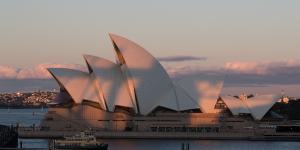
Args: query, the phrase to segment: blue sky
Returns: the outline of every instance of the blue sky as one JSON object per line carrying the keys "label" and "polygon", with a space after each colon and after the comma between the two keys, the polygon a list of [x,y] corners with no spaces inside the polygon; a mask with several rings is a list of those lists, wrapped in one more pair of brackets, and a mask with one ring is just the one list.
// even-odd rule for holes
{"label": "blue sky", "polygon": [[[161,61],[171,74],[176,74],[184,72],[210,72],[219,73],[234,77],[239,76],[238,81],[229,79],[230,83],[257,83],[257,78],[263,84],[283,84],[300,83],[300,60],[300,26],[300,1],[294,0],[253,0],[249,1],[239,0],[212,0],[208,1],[196,0],[177,1],[173,0],[159,0],[143,1],[139,0],[113,1],[89,0],[85,1],[73,0],[50,0],[46,1],[34,0],[21,1],[17,0],[0,1],[0,79],[48,78],[45,68],[50,66],[61,66],[81,69],[84,64],[82,54],[90,54],[114,60],[113,48],[109,39],[108,33],[115,33],[126,37],[140,44]],[[287,81],[282,83],[277,80]]]}

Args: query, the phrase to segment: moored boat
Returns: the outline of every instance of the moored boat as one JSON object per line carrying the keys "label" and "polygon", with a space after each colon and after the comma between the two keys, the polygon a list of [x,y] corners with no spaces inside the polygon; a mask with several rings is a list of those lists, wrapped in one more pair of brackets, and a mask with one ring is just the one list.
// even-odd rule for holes
{"label": "moored boat", "polygon": [[88,132],[79,132],[81,133],[73,136],[65,136],[64,139],[60,140],[54,140],[53,146],[54,144],[54,149],[59,150],[59,149],[63,150],[68,149],[80,149],[91,150],[89,149],[98,150],[107,150],[108,148],[108,144],[100,143],[102,142],[97,141],[95,136],[92,134]]}

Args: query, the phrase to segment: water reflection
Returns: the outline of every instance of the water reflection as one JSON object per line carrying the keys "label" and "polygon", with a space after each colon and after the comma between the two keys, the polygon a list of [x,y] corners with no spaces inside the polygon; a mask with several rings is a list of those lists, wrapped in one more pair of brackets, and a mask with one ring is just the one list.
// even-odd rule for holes
{"label": "water reflection", "polygon": [[288,150],[299,149],[300,145],[300,143],[298,142],[280,142],[258,141],[237,141],[225,140],[221,141],[215,140],[133,140],[135,139],[130,140],[126,140],[122,139],[123,140],[104,140],[102,141],[109,144],[109,149],[112,150],[122,150],[126,149],[135,150],[181,150],[181,146],[182,142],[189,143],[190,147],[190,150],[221,150],[219,149],[226,150],[254,150],[252,149],[259,150]]}

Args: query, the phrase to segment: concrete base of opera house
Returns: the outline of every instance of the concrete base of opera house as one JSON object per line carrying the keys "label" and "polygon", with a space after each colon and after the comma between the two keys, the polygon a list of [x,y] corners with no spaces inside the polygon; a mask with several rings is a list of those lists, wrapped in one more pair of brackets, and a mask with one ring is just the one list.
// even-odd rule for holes
{"label": "concrete base of opera house", "polygon": [[[286,134],[268,135],[248,133],[173,133],[164,133],[142,132],[113,132],[103,131],[99,131],[94,133],[95,137],[101,139],[180,139],[203,140],[251,140],[266,141],[270,140],[275,141],[277,140],[282,141],[300,141],[300,134]],[[74,135],[74,132],[66,131],[34,131],[36,132],[29,131],[19,130],[19,138],[27,138],[34,139],[32,138],[42,139],[40,138],[49,139],[53,139],[62,138],[65,136],[70,136]]]}
{"label": "concrete base of opera house", "polygon": [[198,139],[237,140],[300,140],[300,132],[294,132],[286,131],[280,132],[275,128],[278,126],[287,126],[289,125],[295,127],[300,122],[274,121],[254,121],[253,119],[246,117],[234,116],[224,113],[206,114],[208,113],[189,113],[167,112],[162,112],[160,111],[147,116],[130,115],[129,113],[123,112],[107,112],[95,107],[87,105],[79,105],[68,108],[49,108],[48,112],[39,127],[19,127],[19,136],[22,138],[61,138],[68,135],[73,135],[81,131],[88,130],[94,132],[96,137],[100,138],[131,139]]}

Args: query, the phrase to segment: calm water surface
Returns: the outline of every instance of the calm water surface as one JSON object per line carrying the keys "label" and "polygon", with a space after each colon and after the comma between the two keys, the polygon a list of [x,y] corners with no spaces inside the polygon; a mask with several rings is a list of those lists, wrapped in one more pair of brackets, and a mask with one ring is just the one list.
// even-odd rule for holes
{"label": "calm water surface", "polygon": [[[184,142],[189,143],[190,147],[190,150],[220,150],[218,149],[227,150],[288,150],[300,150],[300,142],[284,142],[254,141],[235,141],[205,140],[104,140],[102,141],[109,144],[109,150],[181,150],[181,143]],[[47,109],[0,109],[0,124],[11,125],[15,125],[17,124],[29,126],[34,124],[38,126],[45,113],[47,113]],[[48,148],[48,141],[43,139],[19,139],[23,144],[23,148]]]}

